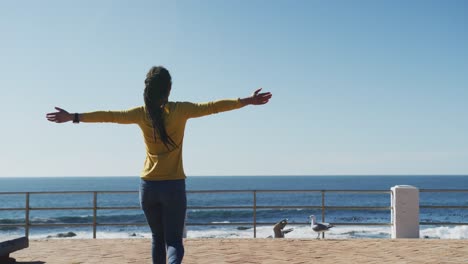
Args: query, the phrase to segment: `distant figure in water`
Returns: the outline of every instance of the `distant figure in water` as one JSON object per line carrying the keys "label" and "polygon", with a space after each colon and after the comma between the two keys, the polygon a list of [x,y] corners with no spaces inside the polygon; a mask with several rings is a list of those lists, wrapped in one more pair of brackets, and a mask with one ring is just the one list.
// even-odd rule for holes
{"label": "distant figure in water", "polygon": [[318,234],[317,239],[321,238],[320,237],[320,234],[326,232],[327,230],[328,232],[330,228],[334,227],[334,226],[328,223],[317,223],[314,215],[312,215],[309,217],[311,220],[311,226],[312,230]]}
{"label": "distant figure in water", "polygon": [[186,199],[185,180],[186,176],[183,169],[182,158],[183,141],[185,126],[188,119],[241,108],[248,105],[262,105],[268,103],[272,96],[270,92],[260,93],[261,89],[256,90],[252,95],[244,98],[220,100],[206,103],[174,102],[169,101],[169,97],[172,86],[172,80],[169,71],[161,66],[150,68],[146,76],[144,94],[144,105],[123,111],[99,111],[83,113],[70,113],[56,106],[56,112],[46,114],[47,119],[52,122],[61,123],[73,121],[74,123],[85,122],[104,122],[124,124],[136,124],[141,128],[146,146],[146,159],[141,173],[140,200],[141,205],[152,233],[152,259],[155,264],[166,263],[166,258],[169,263],[181,263],[184,255],[183,234],[187,203]]}

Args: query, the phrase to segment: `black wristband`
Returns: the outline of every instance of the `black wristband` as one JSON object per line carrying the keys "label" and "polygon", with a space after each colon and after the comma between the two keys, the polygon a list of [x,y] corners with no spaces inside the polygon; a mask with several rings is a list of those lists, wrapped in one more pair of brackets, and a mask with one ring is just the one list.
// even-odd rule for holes
{"label": "black wristband", "polygon": [[79,114],[77,113],[75,113],[74,116],[73,123],[79,123],[80,122],[79,118]]}

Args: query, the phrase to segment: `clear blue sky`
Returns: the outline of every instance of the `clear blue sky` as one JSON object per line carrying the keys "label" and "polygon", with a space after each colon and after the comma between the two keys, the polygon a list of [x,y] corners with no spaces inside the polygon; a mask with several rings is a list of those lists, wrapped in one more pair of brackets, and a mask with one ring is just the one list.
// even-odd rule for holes
{"label": "clear blue sky", "polygon": [[166,65],[173,77],[172,100],[200,102],[246,96],[260,86],[273,93],[273,100],[266,106],[244,108],[240,110],[188,121],[184,146],[184,162],[187,175],[314,175],[363,174],[468,174],[468,1],[114,1],[60,1],[1,1],[0,6],[0,118],[0,176],[103,176],[138,175],[144,162],[144,144],[138,127],[133,125],[95,124],[54,124],[46,121],[45,114],[60,106],[71,112],[125,109],[143,104],[142,94],[146,72],[153,65]]}

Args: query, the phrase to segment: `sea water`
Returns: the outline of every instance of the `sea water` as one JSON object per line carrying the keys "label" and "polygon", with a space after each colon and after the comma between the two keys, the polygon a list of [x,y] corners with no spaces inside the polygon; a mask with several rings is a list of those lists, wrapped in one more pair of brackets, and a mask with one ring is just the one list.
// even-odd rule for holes
{"label": "sea water", "polygon": [[[387,190],[396,185],[410,185],[423,189],[468,189],[468,176],[437,176],[213,176],[207,177],[199,176],[187,177],[187,191],[202,190]],[[98,207],[139,207],[138,189],[140,178],[136,177],[41,177],[19,178],[0,178],[0,192],[42,192],[65,191],[134,191],[134,193],[122,194],[106,193],[98,194]],[[253,225],[235,223],[252,223],[254,218],[252,208],[239,209],[189,209],[187,213],[187,238],[253,238]],[[468,226],[446,226],[439,224],[445,222],[468,223],[468,209],[431,209],[421,208],[420,221],[434,224],[421,226],[421,236],[428,238],[444,238],[464,239],[468,238]],[[97,223],[130,223],[136,225],[120,226],[98,226],[97,238],[117,238],[150,237],[149,229],[145,224],[145,219],[141,210],[98,210]],[[257,209],[255,218],[258,223],[274,223],[286,218],[294,230],[285,236],[291,238],[316,238],[308,224],[294,224],[307,222],[309,215],[316,214],[318,221],[322,220],[322,213],[321,209],[296,208],[292,209]],[[288,192],[282,193],[256,192],[256,206],[320,206],[322,201],[321,192]],[[204,206],[234,206],[245,207],[253,205],[253,192],[222,192],[220,193],[191,193],[187,194],[189,207]],[[93,210],[31,210],[29,219],[32,224],[91,224],[93,220]],[[325,206],[353,206],[390,207],[390,195],[386,193],[327,193],[325,193]],[[93,207],[93,193],[79,194],[30,194],[30,208],[49,207]],[[335,223],[390,223],[390,210],[326,210],[325,221]],[[390,226],[344,226],[340,225],[335,227],[327,234],[327,238],[390,238]],[[468,192],[446,193],[432,193],[420,192],[420,205],[468,206]],[[76,226],[70,227],[34,227],[30,229],[30,238],[44,238],[62,233],[71,232],[75,233],[77,238],[92,238],[92,228]],[[25,206],[25,194],[20,194],[0,195],[0,208],[20,208]],[[24,224],[25,212],[20,210],[12,211],[0,210],[0,224]],[[20,227],[0,227],[0,240],[24,234],[24,229]],[[266,237],[273,235],[272,226],[258,225],[256,232],[256,237]],[[235,225],[207,226],[195,226],[199,223],[232,223]]]}

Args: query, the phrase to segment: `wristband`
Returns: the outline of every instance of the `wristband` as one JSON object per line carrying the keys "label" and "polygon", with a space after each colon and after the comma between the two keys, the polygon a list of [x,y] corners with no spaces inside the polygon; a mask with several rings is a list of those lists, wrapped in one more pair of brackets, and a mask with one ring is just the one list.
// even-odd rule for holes
{"label": "wristband", "polygon": [[74,116],[73,123],[77,123],[76,124],[80,122],[79,118],[79,114],[77,113],[75,113]]}

